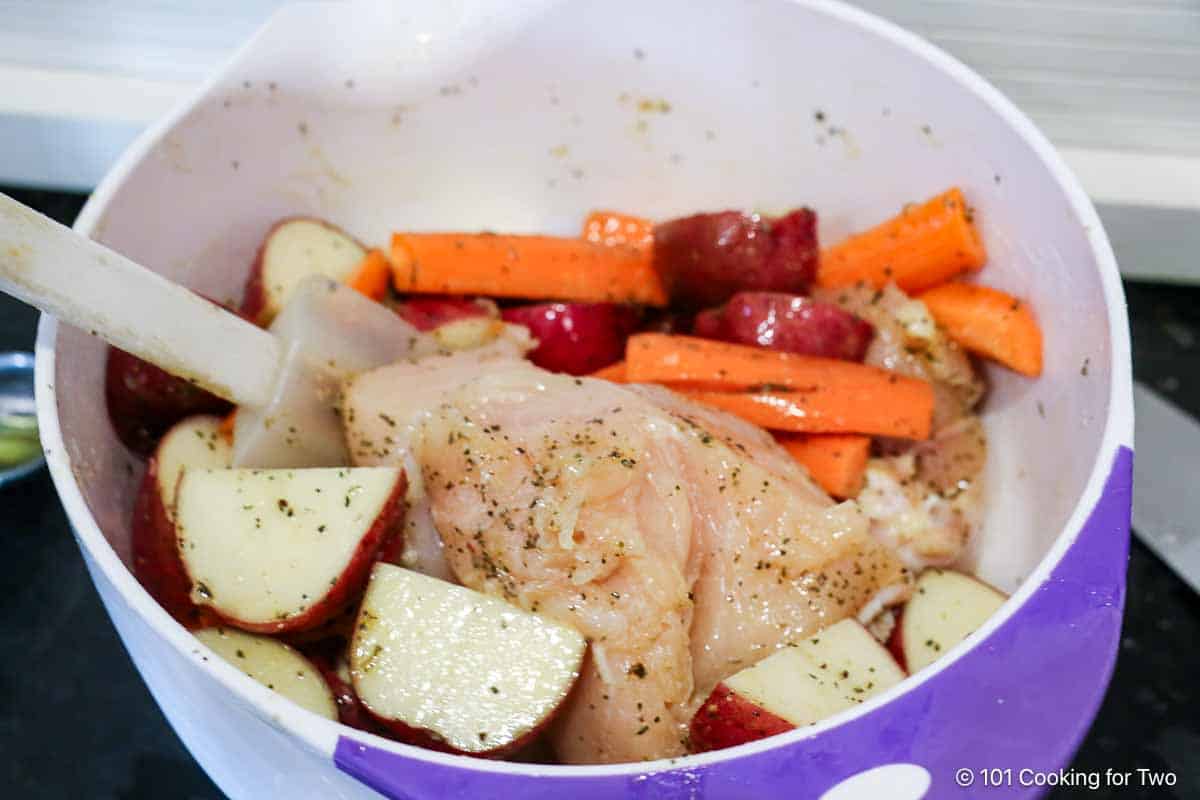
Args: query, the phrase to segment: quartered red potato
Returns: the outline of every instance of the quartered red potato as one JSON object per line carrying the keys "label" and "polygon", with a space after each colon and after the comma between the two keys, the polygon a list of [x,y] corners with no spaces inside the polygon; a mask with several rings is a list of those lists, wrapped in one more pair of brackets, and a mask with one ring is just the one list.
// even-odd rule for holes
{"label": "quartered red potato", "polygon": [[987,260],[965,197],[954,188],[839,243],[818,247],[816,211],[800,208],[775,217],[725,209],[662,222],[605,210],[590,214],[577,237],[401,231],[371,248],[326,219],[288,218],[271,228],[247,277],[242,313],[262,325],[275,318],[304,279],[316,273],[351,286],[403,319],[404,359],[347,376],[335,398],[348,455],[342,465],[237,463],[235,411],[122,353],[110,355],[108,397],[113,423],[129,447],[152,454],[134,518],[134,573],[155,598],[217,654],[316,714],[407,743],[485,758],[543,758],[571,764],[642,761],[731,746],[812,724],[876,696],[941,658],[985,623],[1006,597],[968,573],[963,557],[982,516],[981,476],[988,452],[980,416],[985,389],[975,358],[987,358],[1032,378],[1041,371],[1041,334],[1028,303],[972,281]]}

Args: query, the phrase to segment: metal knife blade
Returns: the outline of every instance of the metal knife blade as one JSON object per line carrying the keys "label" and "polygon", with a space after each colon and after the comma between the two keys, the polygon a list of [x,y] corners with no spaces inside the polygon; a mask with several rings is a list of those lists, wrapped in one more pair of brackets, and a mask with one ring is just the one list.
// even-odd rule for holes
{"label": "metal knife blade", "polygon": [[1136,457],[1134,461],[1134,485],[1132,519],[1135,534],[1194,590],[1200,592],[1200,423],[1142,384],[1134,383]]}

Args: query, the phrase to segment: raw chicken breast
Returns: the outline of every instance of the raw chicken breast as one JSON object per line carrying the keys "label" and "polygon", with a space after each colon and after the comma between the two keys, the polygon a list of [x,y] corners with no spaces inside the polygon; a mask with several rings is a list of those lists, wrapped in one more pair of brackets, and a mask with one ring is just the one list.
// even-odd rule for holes
{"label": "raw chicken breast", "polygon": [[582,679],[549,735],[557,756],[567,764],[633,761],[682,755],[691,712],[717,681],[795,639],[858,611],[875,593],[906,578],[902,564],[867,534],[867,521],[854,504],[834,505],[766,433],[719,412],[695,407],[666,390],[551,374],[515,359],[464,353],[382,368],[358,377],[345,388],[344,405],[349,444],[360,464],[405,464],[429,509],[451,571],[460,582],[574,626],[592,643]]}
{"label": "raw chicken breast", "polygon": [[875,335],[864,358],[865,363],[929,381],[935,388],[934,432],[952,423],[975,406],[982,397],[985,387],[972,365],[969,356],[940,330],[921,301],[910,297],[891,284],[880,290],[864,285],[814,291],[814,298],[835,304],[869,322],[875,327]]}
{"label": "raw chicken breast", "polygon": [[[772,650],[858,611],[880,588],[902,583],[903,575],[896,557],[867,537],[868,521],[854,501],[836,505],[818,488],[799,464],[764,431],[729,414],[692,404],[660,386],[636,385],[628,387],[692,428],[702,445],[710,432],[718,441],[682,452],[680,463],[687,482],[695,532],[693,546],[701,549],[701,570],[693,590],[695,612],[690,642],[697,698],[702,700],[720,680],[768,655]],[[899,593],[890,602],[900,602],[906,595]]]}
{"label": "raw chicken breast", "polygon": [[956,563],[964,554],[971,532],[981,521],[983,500],[981,476],[986,455],[986,438],[978,416],[969,414],[937,431],[931,439],[911,446],[899,454],[871,459],[866,470],[864,486],[857,498],[862,510],[872,521],[872,533],[891,548],[914,572],[929,567],[947,567]]}
{"label": "raw chicken breast", "polygon": [[[456,354],[440,348],[434,338],[422,343],[426,355],[409,363],[415,381],[404,389],[406,403],[402,406],[383,405],[363,413],[375,415],[370,419],[362,419],[356,406],[343,406],[342,414],[348,429],[370,432],[347,439],[354,450],[352,457],[358,465],[403,465],[409,477],[406,506],[402,562],[405,567],[439,579],[453,581],[454,577],[444,555],[444,546],[434,523],[430,501],[419,481],[420,467],[409,455],[409,441],[422,424],[421,410],[439,402],[444,393],[466,381],[494,362],[514,362],[533,346],[526,330],[518,326],[503,326],[503,332],[488,344]],[[402,409],[417,416],[411,419],[400,416]]]}
{"label": "raw chicken breast", "polygon": [[870,520],[872,534],[897,552],[911,569],[952,565],[962,557],[972,530],[982,518],[982,474],[986,452],[986,436],[973,410],[983,395],[984,385],[966,353],[939,329],[923,303],[891,285],[881,290],[866,286],[819,290],[819,296],[873,323],[876,332],[864,362],[930,381],[935,390],[934,433],[928,441],[881,440],[881,456],[868,462],[864,487],[856,499]]}

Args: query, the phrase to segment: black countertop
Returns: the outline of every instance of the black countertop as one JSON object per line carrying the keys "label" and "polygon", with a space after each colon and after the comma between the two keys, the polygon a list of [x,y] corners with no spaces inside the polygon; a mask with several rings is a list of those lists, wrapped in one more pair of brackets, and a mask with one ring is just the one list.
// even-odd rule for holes
{"label": "black countertop", "polygon": [[[0,701],[0,795],[21,798],[216,799],[222,795],[190,757],[164,719],[132,665],[100,603],[46,472],[0,492]],[[1123,641],[1113,683],[1097,719],[1072,766],[1085,771],[1149,769],[1176,773],[1174,788],[1059,790],[1051,798],[1200,798],[1200,647],[1200,599],[1135,540],[1132,546]],[[1200,414],[1200,289],[1127,283],[1137,375],[1194,415]],[[0,350],[32,349],[36,313],[0,295]],[[85,198],[79,195],[0,189],[67,224],[73,220]]]}

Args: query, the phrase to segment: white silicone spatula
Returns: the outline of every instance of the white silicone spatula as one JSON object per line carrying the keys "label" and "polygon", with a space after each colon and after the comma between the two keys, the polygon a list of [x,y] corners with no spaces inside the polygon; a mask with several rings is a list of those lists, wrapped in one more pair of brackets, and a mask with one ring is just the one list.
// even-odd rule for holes
{"label": "white silicone spatula", "polygon": [[337,384],[347,375],[405,357],[421,337],[417,330],[383,307],[349,289],[322,278],[309,279],[299,288],[270,331],[265,331],[121,255],[82,236],[4,195],[0,195],[0,290],[239,405],[234,456],[238,465],[259,467],[334,466],[350,463],[335,407]]}

